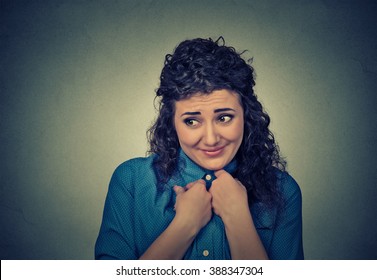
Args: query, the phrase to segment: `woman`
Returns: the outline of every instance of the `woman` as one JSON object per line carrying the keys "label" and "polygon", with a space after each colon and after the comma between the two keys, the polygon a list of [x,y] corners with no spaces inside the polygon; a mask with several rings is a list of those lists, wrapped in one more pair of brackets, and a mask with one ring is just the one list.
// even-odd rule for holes
{"label": "woman", "polygon": [[132,159],[120,165],[113,174],[105,204],[103,220],[95,250],[96,259],[303,259],[302,234],[301,193],[297,183],[284,171],[285,163],[281,158],[273,136],[268,128],[270,120],[254,94],[254,69],[231,47],[226,46],[221,36],[217,41],[202,39],[187,40],[179,44],[172,55],[167,55],[156,95],[161,98],[158,118],[149,131],[150,157]]}

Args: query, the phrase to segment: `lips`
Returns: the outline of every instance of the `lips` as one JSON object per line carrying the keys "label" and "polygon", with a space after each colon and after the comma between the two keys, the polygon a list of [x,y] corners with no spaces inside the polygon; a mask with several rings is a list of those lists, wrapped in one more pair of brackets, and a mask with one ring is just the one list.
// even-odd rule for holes
{"label": "lips", "polygon": [[202,151],[206,156],[213,157],[220,155],[224,150],[224,146],[222,147],[221,147],[213,149],[207,150],[209,149],[202,149]]}

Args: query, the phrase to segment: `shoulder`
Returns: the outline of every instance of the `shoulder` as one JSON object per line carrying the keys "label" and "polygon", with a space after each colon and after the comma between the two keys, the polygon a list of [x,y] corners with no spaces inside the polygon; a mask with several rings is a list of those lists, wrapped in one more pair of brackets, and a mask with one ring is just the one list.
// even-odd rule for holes
{"label": "shoulder", "polygon": [[152,155],[147,157],[139,157],[130,159],[118,165],[113,173],[110,184],[110,188],[113,185],[122,185],[128,188],[144,178],[154,178],[154,173],[153,164],[155,156]]}
{"label": "shoulder", "polygon": [[301,190],[298,184],[294,178],[287,172],[276,169],[278,187],[285,198],[298,197],[302,198],[301,197]]}
{"label": "shoulder", "polygon": [[145,171],[151,171],[153,164],[153,162],[155,157],[156,156],[153,155],[146,157],[139,157],[130,159],[118,165],[114,172],[114,175],[121,177],[126,177],[130,175],[134,175],[136,173],[134,172],[139,173]]}

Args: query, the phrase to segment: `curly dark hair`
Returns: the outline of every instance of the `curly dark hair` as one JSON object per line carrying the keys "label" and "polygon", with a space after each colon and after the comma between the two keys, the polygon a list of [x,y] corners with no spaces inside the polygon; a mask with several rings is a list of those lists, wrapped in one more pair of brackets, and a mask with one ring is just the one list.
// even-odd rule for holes
{"label": "curly dark hair", "polygon": [[173,122],[175,110],[175,102],[187,98],[196,93],[208,94],[216,90],[226,89],[238,93],[244,112],[244,133],[241,145],[235,156],[237,163],[237,169],[233,175],[246,187],[250,205],[255,202],[262,202],[272,208],[282,200],[277,185],[277,168],[283,171],[285,170],[285,162],[281,157],[273,135],[269,129],[270,119],[255,95],[253,88],[255,84],[255,74],[250,59],[246,61],[241,57],[244,52],[238,53],[233,47],[225,46],[225,40],[221,37],[215,41],[211,39],[196,39],[184,41],[177,46],[173,54],[167,54],[160,78],[160,85],[156,92],[156,98],[159,98],[158,117],[147,133],[150,146],[149,153],[158,155],[154,163],[159,175],[159,180],[167,181],[175,172],[178,161],[180,146]]}

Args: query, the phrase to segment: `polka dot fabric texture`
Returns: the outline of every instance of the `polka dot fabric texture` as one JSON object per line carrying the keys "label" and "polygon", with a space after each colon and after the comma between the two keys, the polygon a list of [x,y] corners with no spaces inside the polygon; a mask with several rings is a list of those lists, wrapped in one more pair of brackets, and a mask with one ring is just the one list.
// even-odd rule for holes
{"label": "polka dot fabric texture", "polygon": [[[143,158],[136,158],[125,162],[116,169],[111,179],[105,203],[102,223],[95,247],[95,259],[138,259],[167,227],[174,217],[175,194],[172,187],[176,185],[184,186],[190,182],[203,178],[207,181],[207,189],[215,178],[213,172],[204,169],[193,162],[180,150],[180,163],[183,164],[182,172],[167,183],[167,188],[163,191],[158,190],[155,172],[152,164],[154,156]],[[270,259],[303,259],[301,199],[300,188],[291,176],[286,173],[281,173],[279,182],[285,201],[284,211],[276,212],[266,211],[262,204],[255,204],[250,208],[256,228],[268,255]],[[230,251],[222,219],[214,214],[209,222],[199,233],[185,254],[184,259],[231,259]],[[236,168],[236,163],[232,162],[224,169],[231,174]]]}

